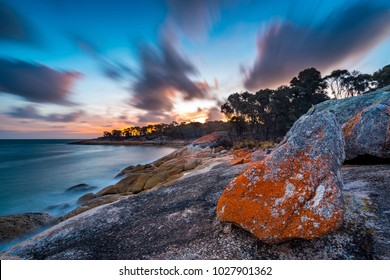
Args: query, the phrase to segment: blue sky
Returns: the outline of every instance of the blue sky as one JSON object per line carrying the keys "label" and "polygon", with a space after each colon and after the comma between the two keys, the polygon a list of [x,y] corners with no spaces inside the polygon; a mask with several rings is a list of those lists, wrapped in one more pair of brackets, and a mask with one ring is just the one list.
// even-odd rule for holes
{"label": "blue sky", "polygon": [[307,67],[316,67],[326,76],[331,70],[343,68],[371,73],[390,63],[390,2],[383,0],[370,1],[352,0],[347,1],[229,0],[162,1],[68,0],[0,0],[0,138],[87,138],[99,136],[101,131],[141,124],[177,121],[200,121],[220,119],[219,106],[231,93],[289,84],[290,79]]}

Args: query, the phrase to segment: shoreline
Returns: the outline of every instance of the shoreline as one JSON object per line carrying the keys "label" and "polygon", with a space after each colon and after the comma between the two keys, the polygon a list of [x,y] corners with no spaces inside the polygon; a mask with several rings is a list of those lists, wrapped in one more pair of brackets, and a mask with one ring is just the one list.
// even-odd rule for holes
{"label": "shoreline", "polygon": [[[75,207],[61,214],[55,214],[43,208],[41,211],[30,211],[13,213],[5,215],[0,215],[0,223],[4,227],[0,229],[0,236],[6,239],[0,241],[0,250],[1,252],[12,246],[21,242],[41,232],[54,226],[67,218],[64,218],[85,206],[93,208],[119,200],[120,195],[124,197],[127,195],[119,194],[116,197],[109,195],[96,196],[95,206],[88,205],[89,199],[85,200],[79,200],[81,198],[91,194],[97,195],[97,194],[111,186],[109,183],[100,189],[80,194],[73,202],[75,203]],[[114,185],[126,177],[125,173],[120,175],[123,171],[132,167],[133,166],[147,166],[163,159],[176,151],[176,150],[186,146],[187,144],[181,141],[167,142],[158,144],[156,141],[116,141],[83,140],[64,143],[66,145],[70,144],[81,145],[102,145],[125,146],[149,146],[175,148],[175,150],[167,155],[162,156],[152,161],[145,164],[139,164],[133,165],[129,163],[117,173],[112,174],[116,182]],[[16,228],[10,231],[15,231],[19,232],[14,237],[9,239],[4,237],[5,232],[2,230],[8,228],[8,224]]]}
{"label": "shoreline", "polygon": [[192,140],[176,140],[166,141],[144,140],[129,140],[111,141],[92,139],[88,139],[90,140],[84,140],[72,142],[67,143],[67,144],[76,145],[102,145],[125,146],[156,146],[177,147],[184,147],[192,142]]}

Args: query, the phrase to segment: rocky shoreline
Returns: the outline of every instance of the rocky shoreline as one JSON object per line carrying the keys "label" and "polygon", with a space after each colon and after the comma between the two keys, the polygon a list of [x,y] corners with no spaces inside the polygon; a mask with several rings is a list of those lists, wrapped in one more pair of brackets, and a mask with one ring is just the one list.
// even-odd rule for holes
{"label": "rocky shoreline", "polygon": [[[298,120],[278,146],[270,153],[260,150],[247,150],[229,151],[230,138],[228,133],[219,132],[197,139],[190,144],[150,164],[127,167],[119,174],[125,177],[117,183],[96,193],[90,193],[80,198],[81,206],[59,219],[58,224],[35,236],[4,251],[1,255],[2,259],[248,259],[390,259],[390,192],[388,184],[390,180],[390,164],[376,164],[390,158],[390,93],[384,89],[373,93],[338,101],[327,101],[316,106]],[[356,165],[341,165],[346,158],[355,160]],[[370,165],[366,165],[362,157],[371,156]]]}
{"label": "rocky shoreline", "polygon": [[342,173],[346,187],[343,191],[345,199],[345,222],[339,230],[324,236],[311,240],[296,239],[278,244],[266,244],[234,224],[221,222],[216,217],[216,206],[219,198],[230,180],[248,168],[250,164],[242,164],[230,166],[226,163],[221,163],[206,172],[202,172],[186,177],[168,186],[158,188],[135,195],[122,197],[119,201],[96,208],[66,220],[38,235],[3,252],[2,259],[187,259],[390,259],[389,227],[390,211],[390,195],[387,183],[390,179],[390,165],[354,166],[343,166]]}
{"label": "rocky shoreline", "polygon": [[154,140],[127,140],[111,141],[95,139],[91,139],[87,140],[84,140],[72,142],[71,142],[67,144],[78,145],[105,145],[128,146],[157,146],[178,147],[183,147],[191,143],[191,141],[189,140]]}

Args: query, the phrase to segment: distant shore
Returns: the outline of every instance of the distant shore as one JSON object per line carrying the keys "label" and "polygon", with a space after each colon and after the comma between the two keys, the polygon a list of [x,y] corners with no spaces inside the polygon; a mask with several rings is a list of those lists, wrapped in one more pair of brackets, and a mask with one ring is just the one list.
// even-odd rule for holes
{"label": "distant shore", "polygon": [[123,140],[115,141],[92,139],[88,139],[90,140],[84,140],[72,142],[71,142],[67,144],[84,145],[107,145],[130,146],[162,146],[181,147],[185,146],[191,143],[193,141],[191,140],[163,140],[165,141],[157,140]]}

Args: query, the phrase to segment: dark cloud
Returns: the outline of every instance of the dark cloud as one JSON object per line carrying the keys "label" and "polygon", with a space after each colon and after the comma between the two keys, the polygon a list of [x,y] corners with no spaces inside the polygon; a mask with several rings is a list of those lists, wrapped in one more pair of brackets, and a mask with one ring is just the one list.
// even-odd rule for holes
{"label": "dark cloud", "polygon": [[167,0],[168,7],[169,11],[168,20],[173,23],[176,27],[180,29],[190,38],[197,39],[205,37],[215,22],[219,19],[220,15],[220,11],[221,1],[215,0],[194,0],[190,1],[176,0]]}
{"label": "dark cloud", "polygon": [[258,40],[258,56],[253,67],[245,71],[246,76],[244,82],[245,87],[250,90],[256,90],[267,87],[275,87],[297,75],[299,71],[309,67],[315,67],[323,71],[348,59],[359,57],[390,33],[390,9],[360,3],[332,14],[320,23],[313,27],[300,27],[286,22],[274,24],[263,37]]}
{"label": "dark cloud", "polygon": [[33,119],[38,120],[42,120],[50,122],[71,122],[75,121],[79,117],[84,115],[84,111],[78,111],[66,114],[61,114],[55,113],[47,115],[43,115],[39,113],[39,112],[34,106],[30,105],[28,105],[30,106],[13,108],[13,110],[7,113],[7,115],[16,118]]}
{"label": "dark cloud", "polygon": [[2,1],[0,1],[0,39],[6,40],[23,43],[36,43],[36,36],[33,32],[31,27],[31,23],[30,23],[13,9],[7,5]]}
{"label": "dark cloud", "polygon": [[73,84],[81,75],[80,73],[71,71],[57,71],[41,64],[35,63],[30,63],[18,60],[11,60],[0,58],[0,92],[2,92],[20,96],[29,101],[40,103],[51,103],[67,105],[73,104],[67,99]]}
{"label": "dark cloud", "polygon": [[131,105],[143,110],[157,112],[166,112],[173,110],[173,98],[178,91],[185,101],[196,99],[208,98],[208,87],[203,83],[198,83],[191,80],[189,75],[197,74],[197,69],[192,65],[190,61],[180,55],[169,40],[170,39],[163,39],[159,50],[154,49],[147,45],[140,48],[141,56],[141,65],[140,74],[136,79],[133,88],[134,93],[130,101]]}

